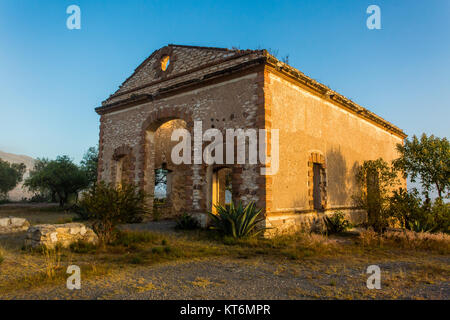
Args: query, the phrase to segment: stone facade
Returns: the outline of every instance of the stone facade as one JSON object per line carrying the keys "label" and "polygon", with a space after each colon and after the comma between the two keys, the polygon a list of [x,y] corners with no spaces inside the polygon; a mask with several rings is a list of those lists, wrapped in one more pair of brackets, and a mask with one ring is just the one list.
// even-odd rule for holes
{"label": "stone facade", "polygon": [[37,225],[33,226],[28,229],[25,241],[25,245],[35,247],[44,246],[51,249],[58,245],[63,247],[67,247],[78,241],[95,244],[98,242],[98,238],[92,229],[80,223],[70,223],[66,224],[50,225],[51,224]]}
{"label": "stone facade", "polygon": [[8,217],[6,218],[0,218],[0,234],[4,234],[11,233],[26,231],[29,228],[30,224],[27,220],[23,218],[12,217]]}
{"label": "stone facade", "polygon": [[[295,226],[299,220],[313,221],[307,217],[318,218],[321,214],[335,210],[357,211],[351,201],[351,195],[355,191],[354,170],[362,161],[381,157],[388,161],[396,157],[395,145],[402,142],[406,136],[401,130],[367,110],[276,59],[264,50],[231,50],[216,48],[169,45],[154,52],[135,71],[96,111],[100,114],[99,179],[113,183],[128,182],[135,183],[151,194],[155,191],[155,170],[165,165],[170,173],[170,194],[165,211],[166,217],[188,212],[205,220],[203,214],[212,209],[215,174],[223,165],[193,164],[172,165],[169,155],[173,144],[169,138],[173,129],[182,126],[194,134],[194,121],[201,121],[203,133],[207,128],[217,128],[225,135],[225,129],[279,129],[279,169],[277,175],[265,176],[260,174],[261,164],[240,164],[226,165],[231,169],[232,201],[254,202],[263,210],[267,225],[275,225],[280,228],[280,221],[292,220]],[[267,150],[270,158],[271,136],[268,132]],[[177,125],[166,125],[175,119]],[[192,153],[196,151],[193,144]]]}

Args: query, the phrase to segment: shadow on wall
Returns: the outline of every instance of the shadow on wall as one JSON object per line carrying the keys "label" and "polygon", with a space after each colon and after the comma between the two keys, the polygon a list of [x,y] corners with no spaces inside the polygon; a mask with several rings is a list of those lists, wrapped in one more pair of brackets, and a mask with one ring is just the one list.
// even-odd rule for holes
{"label": "shadow on wall", "polygon": [[352,168],[347,168],[347,164],[339,148],[339,149],[332,149],[328,151],[326,155],[327,173],[327,178],[328,182],[327,193],[332,206],[340,205],[353,205],[352,197],[357,189],[356,178],[356,174],[359,166],[357,162],[354,162]]}

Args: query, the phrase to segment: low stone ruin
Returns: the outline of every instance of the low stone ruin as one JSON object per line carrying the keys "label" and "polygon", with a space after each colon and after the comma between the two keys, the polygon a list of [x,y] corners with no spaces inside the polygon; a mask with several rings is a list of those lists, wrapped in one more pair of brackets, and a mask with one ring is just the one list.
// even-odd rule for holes
{"label": "low stone ruin", "polygon": [[81,241],[94,244],[98,242],[98,238],[91,228],[87,227],[81,223],[69,223],[65,224],[50,225],[52,224],[35,225],[29,228],[26,236],[25,245],[33,247],[44,246],[48,248],[53,248],[57,245],[61,245],[63,247],[67,247],[74,242]]}
{"label": "low stone ruin", "polygon": [[23,218],[12,217],[8,217],[6,218],[0,218],[0,234],[4,234],[20,232],[25,231],[29,228],[30,224],[27,220]]}

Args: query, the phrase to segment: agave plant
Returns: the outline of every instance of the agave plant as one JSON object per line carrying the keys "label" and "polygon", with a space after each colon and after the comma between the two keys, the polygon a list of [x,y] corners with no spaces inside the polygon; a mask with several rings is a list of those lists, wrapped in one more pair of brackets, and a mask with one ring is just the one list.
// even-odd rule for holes
{"label": "agave plant", "polygon": [[435,227],[432,223],[422,222],[418,220],[416,220],[412,222],[409,222],[409,229],[415,232],[429,232],[431,233],[436,231],[436,225]]}
{"label": "agave plant", "polygon": [[344,214],[340,211],[336,211],[331,217],[325,216],[324,219],[325,224],[327,229],[327,233],[330,234],[340,233],[345,231],[349,228],[351,227],[351,226],[348,220],[346,220]]}
{"label": "agave plant", "polygon": [[232,202],[229,206],[214,205],[218,214],[208,213],[212,221],[212,228],[215,229],[224,235],[231,236],[234,238],[240,238],[258,235],[266,229],[257,225],[265,219],[261,217],[259,219],[258,217],[262,209],[257,210],[254,202],[250,202],[245,208],[240,201],[236,207]]}

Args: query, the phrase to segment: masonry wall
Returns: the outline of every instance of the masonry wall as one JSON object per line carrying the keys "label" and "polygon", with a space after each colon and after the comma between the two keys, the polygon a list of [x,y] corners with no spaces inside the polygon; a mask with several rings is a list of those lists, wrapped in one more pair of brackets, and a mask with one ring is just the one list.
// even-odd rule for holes
{"label": "masonry wall", "polygon": [[324,163],[326,174],[326,209],[347,208],[353,206],[352,196],[356,190],[355,172],[357,165],[366,160],[376,159],[380,157],[389,162],[397,157],[396,144],[403,142],[401,138],[345,110],[333,103],[306,90],[277,74],[271,72],[266,75],[266,93],[268,97],[265,109],[270,110],[271,124],[272,129],[279,129],[279,172],[271,178],[272,205],[271,214],[285,214],[312,211],[312,161]]}
{"label": "masonry wall", "polygon": [[[111,182],[114,175],[115,166],[114,155],[121,152],[130,153],[132,161],[130,168],[131,181],[139,185],[152,184],[148,180],[149,174],[154,168],[154,164],[150,165],[149,160],[152,156],[147,150],[154,150],[148,137],[148,132],[156,131],[159,125],[170,119],[181,119],[185,121],[188,129],[192,131],[194,121],[203,121],[203,131],[209,128],[215,128],[222,130],[229,128],[257,128],[258,110],[263,110],[263,102],[261,98],[261,77],[255,72],[233,77],[224,77],[221,83],[214,83],[143,104],[101,115],[100,136],[100,146],[99,179]],[[207,166],[193,164],[186,166],[185,182],[186,190],[186,212],[206,212],[208,188],[206,178]],[[263,198],[259,186],[259,170],[253,165],[233,166],[233,198],[248,201],[257,201]],[[158,155],[153,155],[154,159],[161,159]]]}

